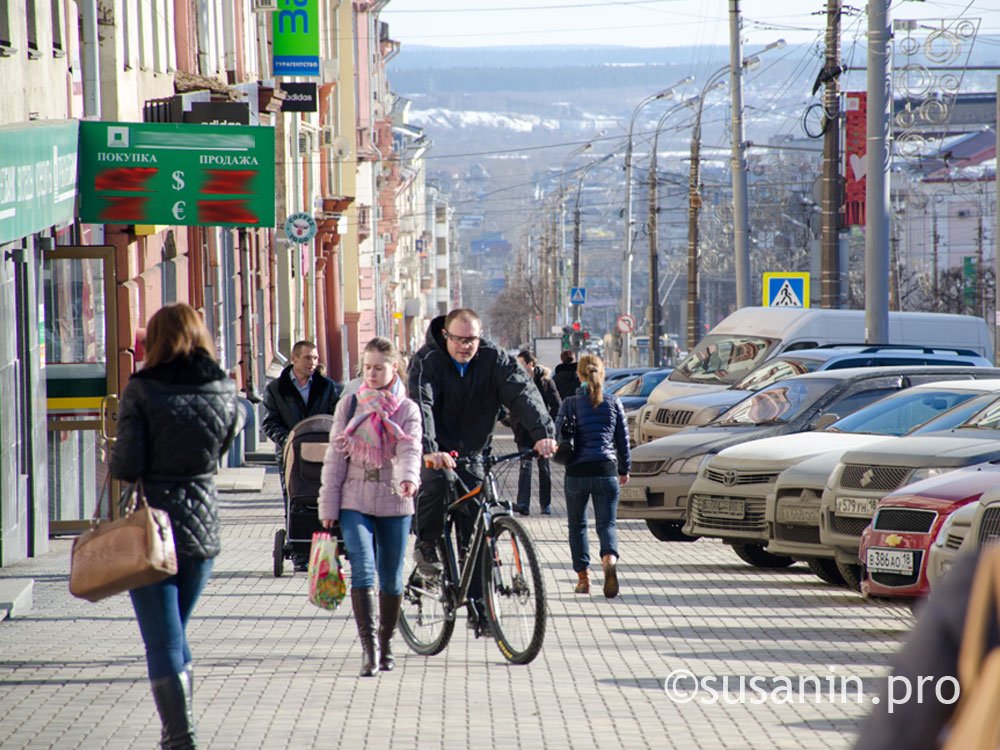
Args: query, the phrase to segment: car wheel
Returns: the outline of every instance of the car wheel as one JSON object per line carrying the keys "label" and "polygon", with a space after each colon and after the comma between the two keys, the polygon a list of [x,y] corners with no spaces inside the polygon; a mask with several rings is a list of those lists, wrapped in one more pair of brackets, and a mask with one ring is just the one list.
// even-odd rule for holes
{"label": "car wheel", "polygon": [[838,560],[836,566],[844,581],[844,585],[848,588],[858,592],[861,592],[861,582],[863,574],[860,564],[847,563],[843,563]]}
{"label": "car wheel", "polygon": [[692,542],[701,537],[687,535],[681,530],[683,523],[647,519],[646,522],[648,528],[655,538],[663,542]]}
{"label": "car wheel", "polygon": [[806,562],[811,572],[823,581],[830,584],[838,586],[845,586],[845,581],[839,570],[835,560],[826,558],[809,558]]}
{"label": "car wheel", "polygon": [[738,557],[745,562],[755,567],[777,569],[790,567],[795,562],[793,558],[781,555],[777,555],[767,552],[761,544],[737,543],[729,543],[733,550]]}

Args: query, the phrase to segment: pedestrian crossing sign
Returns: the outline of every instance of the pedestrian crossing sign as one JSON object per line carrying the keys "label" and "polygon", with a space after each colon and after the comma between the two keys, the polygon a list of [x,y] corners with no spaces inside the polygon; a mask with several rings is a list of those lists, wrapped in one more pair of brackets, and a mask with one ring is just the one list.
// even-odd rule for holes
{"label": "pedestrian crossing sign", "polygon": [[808,308],[810,296],[810,274],[806,272],[765,272],[763,276],[763,305],[767,307],[787,307]]}
{"label": "pedestrian crossing sign", "polygon": [[586,288],[580,287],[572,287],[570,293],[570,301],[572,305],[582,305],[586,303]]}

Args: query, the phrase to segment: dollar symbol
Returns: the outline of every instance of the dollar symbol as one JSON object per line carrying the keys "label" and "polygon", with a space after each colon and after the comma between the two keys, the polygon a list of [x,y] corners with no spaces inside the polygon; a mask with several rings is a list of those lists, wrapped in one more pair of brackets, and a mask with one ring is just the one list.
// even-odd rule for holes
{"label": "dollar symbol", "polygon": [[183,190],[185,186],[184,175],[183,171],[178,170],[172,173],[172,178],[174,182],[173,187],[174,190]]}

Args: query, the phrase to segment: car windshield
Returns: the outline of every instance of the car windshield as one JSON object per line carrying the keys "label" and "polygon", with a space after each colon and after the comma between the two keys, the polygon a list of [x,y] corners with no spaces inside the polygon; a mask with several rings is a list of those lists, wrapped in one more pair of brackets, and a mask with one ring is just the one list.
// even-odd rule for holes
{"label": "car windshield", "polygon": [[639,376],[633,376],[618,379],[610,382],[607,386],[608,392],[618,395],[630,395],[625,392],[633,387],[637,387],[641,379]]}
{"label": "car windshield", "polygon": [[968,420],[959,426],[959,429],[969,429],[996,430],[1000,429],[1000,398],[995,398],[991,403]]}
{"label": "car windshield", "polygon": [[909,432],[916,426],[921,425],[949,410],[971,399],[975,394],[967,392],[961,393],[946,390],[914,389],[891,395],[839,420],[829,427],[829,431],[849,433],[894,436],[900,436]]}
{"label": "car windshield", "polygon": [[676,367],[669,379],[673,381],[723,384],[732,385],[760,365],[778,343],[778,339],[756,336],[742,336],[727,334],[711,334],[706,336],[681,364]]}
{"label": "car windshield", "polygon": [[816,401],[826,394],[840,381],[833,379],[794,379],[766,387],[743,400],[718,417],[712,424],[716,426],[743,425],[758,425],[783,424],[796,418],[812,407]]}
{"label": "car windshield", "polygon": [[734,390],[756,391],[766,387],[780,380],[814,371],[822,362],[816,359],[800,358],[789,355],[787,356],[780,356],[766,362],[732,386]]}
{"label": "car windshield", "polygon": [[912,430],[909,434],[914,435],[930,432],[950,430],[956,428],[987,407],[998,397],[994,394],[982,394],[966,401],[950,410]]}
{"label": "car windshield", "polygon": [[669,375],[669,371],[653,372],[647,373],[630,381],[618,389],[611,388],[612,392],[621,397],[627,396],[647,398],[659,383]]}

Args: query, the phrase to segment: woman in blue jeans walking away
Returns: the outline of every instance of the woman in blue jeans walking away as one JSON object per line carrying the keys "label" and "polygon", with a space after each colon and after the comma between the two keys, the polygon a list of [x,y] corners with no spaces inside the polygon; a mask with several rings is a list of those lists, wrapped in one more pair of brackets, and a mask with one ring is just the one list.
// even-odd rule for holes
{"label": "woman in blue jeans walking away", "polygon": [[[335,409],[330,444],[325,454],[318,507],[321,524],[328,529],[338,520],[351,564],[351,598],[363,655],[360,676],[374,676],[378,670],[389,671],[395,667],[391,644],[402,602],[404,557],[419,479],[422,426],[418,406],[406,396],[405,385],[398,374],[400,355],[393,343],[384,337],[370,340],[364,349],[362,383],[356,394],[342,398]],[[378,659],[376,655],[375,595],[376,572],[379,586]]]}
{"label": "woman in blue jeans walking away", "polygon": [[561,434],[562,425],[567,419],[575,421],[575,456],[571,464],[566,467],[565,492],[567,507],[569,542],[573,566],[578,575],[575,593],[587,594],[590,590],[590,561],[588,540],[587,505],[592,499],[604,579],[603,591],[606,598],[618,596],[619,586],[617,573],[618,551],[616,521],[619,487],[628,483],[631,464],[627,424],[622,404],[616,396],[604,392],[605,369],[599,356],[588,354],[581,357],[577,366],[577,375],[582,385],[577,394],[564,400],[556,420],[556,435]]}
{"label": "woman in blue jeans walking away", "polygon": [[144,368],[131,377],[121,396],[117,433],[110,464],[111,476],[133,483],[141,478],[149,505],[169,513],[178,560],[178,573],[164,581],[129,591],[146,651],[147,668],[155,703],[162,722],[161,747],[171,750],[195,748],[195,728],[192,713],[192,656],[186,636],[186,625],[212,570],[213,559],[221,549],[214,473],[240,426],[234,383],[214,360],[212,339],[197,311],[183,302],[160,309],[148,320]]}

